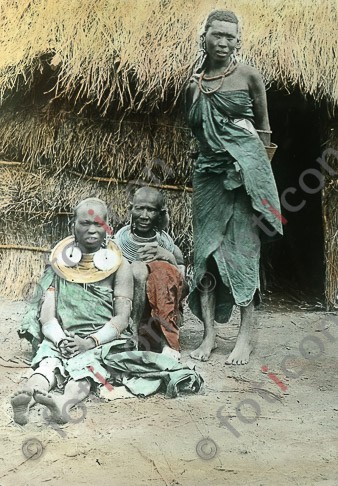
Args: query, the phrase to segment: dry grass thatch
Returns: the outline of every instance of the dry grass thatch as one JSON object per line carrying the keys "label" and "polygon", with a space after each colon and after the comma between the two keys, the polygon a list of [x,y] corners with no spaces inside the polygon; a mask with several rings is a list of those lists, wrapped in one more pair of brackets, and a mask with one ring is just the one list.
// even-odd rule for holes
{"label": "dry grass thatch", "polygon": [[174,104],[190,74],[198,49],[197,38],[206,15],[214,8],[234,9],[243,22],[243,57],[262,71],[268,81],[277,80],[286,85],[299,85],[303,92],[313,95],[318,99],[324,97],[336,104],[338,100],[338,79],[336,75],[337,0],[217,0],[83,0],[79,1],[59,0],[27,0],[23,1],[3,0],[1,4],[0,27],[1,56],[0,65],[0,99],[17,90],[30,87],[47,66],[56,73],[52,95],[81,101],[81,107],[91,103],[103,113],[113,104],[123,109],[151,111],[166,100]]}
{"label": "dry grass thatch", "polygon": [[106,120],[94,120],[69,115],[65,116],[49,116],[38,111],[3,112],[0,116],[0,152],[12,160],[24,161],[27,170],[34,170],[41,165],[56,173],[65,169],[91,175],[115,178],[121,181],[140,180],[150,180],[153,172],[153,182],[184,184],[189,184],[191,173],[191,161],[187,155],[193,148],[193,142],[189,130],[182,119],[169,119],[165,116],[148,118],[141,120],[126,119],[118,121]]}
{"label": "dry grass thatch", "polygon": [[[9,160],[24,161],[23,167],[8,163],[0,166],[0,203],[2,239],[0,243],[0,261],[1,269],[0,294],[20,297],[26,284],[37,279],[42,270],[47,249],[68,233],[67,215],[78,200],[89,195],[95,195],[111,203],[115,224],[122,224],[127,219],[128,186],[114,183],[134,179],[149,180],[148,168],[156,174],[153,182],[163,185],[190,185],[191,163],[186,154],[192,148],[189,133],[173,110],[198,57],[198,38],[203,21],[213,8],[233,9],[242,21],[243,44],[241,55],[244,60],[257,66],[268,82],[275,81],[288,88],[298,85],[303,93],[338,104],[338,79],[336,75],[337,0],[95,0],[21,0],[1,0],[0,5],[0,100],[3,108],[0,118],[0,152]],[[337,182],[329,179],[324,192],[323,207],[327,265],[327,300],[333,303],[337,292]],[[190,195],[186,192],[168,191],[172,230],[188,257],[192,249]],[[164,161],[169,170],[155,164],[159,159]],[[85,180],[84,175],[98,176],[98,180]],[[41,252],[29,251],[29,246],[39,247]],[[81,172],[82,178],[72,175],[69,171]],[[18,108],[21,104],[25,106],[25,112]]]}
{"label": "dry grass thatch", "polygon": [[[0,211],[6,223],[13,220],[13,213],[17,217],[24,215],[34,218],[38,217],[43,224],[49,221],[52,216],[71,212],[73,207],[82,199],[91,195],[104,199],[111,209],[113,221],[118,224],[126,221],[129,202],[133,192],[139,185],[130,184],[124,185],[88,180],[64,173],[60,175],[49,175],[47,169],[36,172],[27,172],[19,168],[10,168],[0,166]],[[190,199],[190,194],[180,191],[177,195],[177,191],[167,191],[166,196],[172,217],[171,227],[175,234],[179,227],[186,225],[185,214],[185,197]],[[180,214],[182,208],[184,211]]]}

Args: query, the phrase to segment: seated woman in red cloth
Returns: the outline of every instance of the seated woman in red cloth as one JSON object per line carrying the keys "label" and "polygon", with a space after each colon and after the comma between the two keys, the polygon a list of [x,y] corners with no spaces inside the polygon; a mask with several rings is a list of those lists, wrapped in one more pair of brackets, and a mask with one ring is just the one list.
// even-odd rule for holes
{"label": "seated woman in red cloth", "polygon": [[178,360],[180,356],[179,331],[180,307],[185,287],[184,275],[185,271],[182,253],[173,240],[163,229],[167,220],[167,217],[163,195],[156,189],[149,187],[142,187],[135,192],[131,207],[131,224],[120,229],[114,237],[124,256],[131,264],[134,278],[134,295],[132,315],[134,336],[140,346],[154,350],[154,345],[163,353],[171,356]]}

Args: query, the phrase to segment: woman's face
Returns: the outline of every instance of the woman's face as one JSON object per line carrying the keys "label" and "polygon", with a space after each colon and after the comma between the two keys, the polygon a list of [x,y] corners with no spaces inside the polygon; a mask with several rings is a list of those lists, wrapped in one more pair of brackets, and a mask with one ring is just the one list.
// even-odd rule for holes
{"label": "woman's face", "polygon": [[147,237],[152,236],[160,214],[159,205],[159,196],[150,192],[144,191],[139,193],[134,196],[132,209],[131,212],[133,224],[135,228],[135,233],[140,236]]}
{"label": "woman's face", "polygon": [[229,60],[230,56],[235,50],[239,40],[238,31],[238,25],[234,23],[224,21],[214,20],[206,32],[205,42],[206,40],[206,50],[211,61],[221,64],[222,63]]}
{"label": "woman's face", "polygon": [[105,227],[107,216],[105,211],[101,204],[91,201],[93,202],[84,203],[77,211],[75,218],[75,223],[74,228],[75,234],[79,247],[83,253],[92,253],[98,251],[101,247],[106,235],[106,231]]}

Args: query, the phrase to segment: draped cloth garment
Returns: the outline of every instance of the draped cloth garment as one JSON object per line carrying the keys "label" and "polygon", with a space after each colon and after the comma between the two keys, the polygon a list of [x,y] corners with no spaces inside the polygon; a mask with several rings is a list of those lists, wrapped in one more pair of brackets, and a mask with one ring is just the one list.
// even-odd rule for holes
{"label": "draped cloth garment", "polygon": [[[69,282],[55,274],[51,267],[47,267],[46,271],[39,284],[39,289],[44,292],[51,286],[55,286],[56,316],[62,328],[84,338],[96,332],[109,321],[114,314],[113,292],[111,288],[100,286],[94,283],[84,285],[77,283]],[[51,341],[44,337],[41,331],[41,326],[38,319],[40,314],[42,299],[31,306],[24,318],[19,333],[20,337],[25,337],[32,342],[35,353],[31,365],[35,369],[44,358],[58,358],[62,364],[61,369],[66,371],[65,377],[77,380],[84,378],[90,378],[95,382],[99,384],[108,379],[109,375],[102,363],[101,353],[106,354],[113,349],[117,353],[133,347],[131,340],[132,333],[127,330],[123,332],[120,338],[96,348],[87,351],[69,359],[62,357],[60,351]]]}
{"label": "draped cloth garment", "polygon": [[234,304],[245,306],[251,302],[259,286],[260,230],[253,217],[261,217],[269,233],[282,234],[281,222],[276,214],[280,213],[280,206],[276,187],[270,163],[267,157],[265,149],[252,124],[254,118],[251,99],[247,90],[235,90],[205,94],[201,92],[192,105],[188,114],[188,121],[193,133],[199,142],[199,154],[194,168],[193,181],[194,282],[189,299],[190,308],[198,317],[202,318],[199,294],[202,279],[207,270],[208,260],[212,258],[218,266],[214,276],[216,303],[215,319],[219,322],[228,322]]}
{"label": "draped cloth garment", "polygon": [[37,368],[40,362],[45,358],[57,358],[60,362],[59,372],[63,377],[62,383],[71,378],[75,380],[86,378],[97,384],[102,384],[108,381],[115,385],[125,385],[131,393],[140,396],[147,396],[160,391],[165,392],[168,397],[175,397],[179,393],[194,393],[198,392],[203,382],[202,377],[190,366],[180,364],[172,358],[158,353],[139,351],[134,351],[130,330],[125,330],[118,339],[80,354],[70,359],[63,358],[54,344],[43,336],[39,319],[42,304],[45,292],[51,285],[55,286],[57,317],[63,329],[70,331],[81,337],[86,337],[102,327],[114,314],[113,289],[93,284],[84,285],[66,281],[54,273],[51,267],[47,268],[39,283],[34,300],[24,317],[18,336],[28,339],[33,345],[34,356],[31,364],[32,368]]}

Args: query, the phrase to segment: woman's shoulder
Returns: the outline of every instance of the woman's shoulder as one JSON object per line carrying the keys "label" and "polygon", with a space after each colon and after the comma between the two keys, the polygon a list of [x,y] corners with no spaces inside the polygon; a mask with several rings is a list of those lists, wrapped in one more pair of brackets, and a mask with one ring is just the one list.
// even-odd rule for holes
{"label": "woman's shoulder", "polygon": [[174,248],[175,248],[175,244],[173,239],[166,231],[162,230],[161,232],[157,232],[157,240],[159,244],[169,251],[173,252]]}
{"label": "woman's shoulder", "polygon": [[240,74],[247,77],[249,79],[260,78],[262,77],[260,72],[254,67],[248,64],[241,62],[240,63],[239,61],[237,69],[239,75]]}

